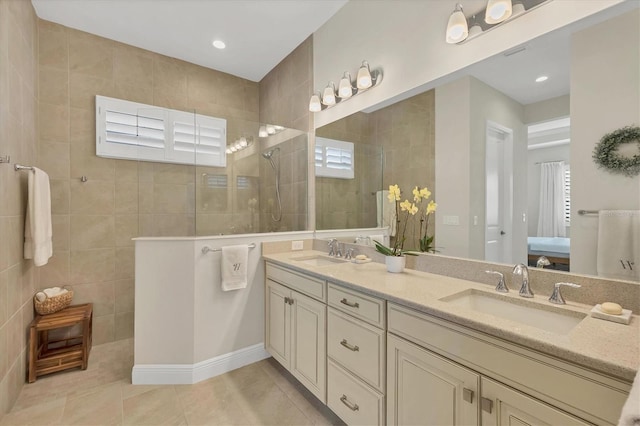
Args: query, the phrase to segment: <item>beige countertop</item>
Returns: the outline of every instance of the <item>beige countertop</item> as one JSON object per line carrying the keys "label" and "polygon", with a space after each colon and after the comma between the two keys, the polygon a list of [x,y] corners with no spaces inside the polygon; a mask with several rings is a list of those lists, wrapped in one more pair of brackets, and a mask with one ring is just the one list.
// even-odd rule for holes
{"label": "beige countertop", "polygon": [[266,254],[262,257],[268,261],[375,296],[379,297],[490,335],[627,381],[632,382],[640,363],[640,318],[634,314],[629,325],[593,318],[588,314],[592,307],[567,300],[567,305],[558,306],[548,302],[547,297],[536,295],[532,300],[519,297],[516,290],[504,295],[495,293],[501,297],[512,298],[515,304],[536,303],[544,310],[567,310],[588,315],[566,334],[559,334],[439,300],[466,290],[473,289],[495,294],[492,287],[485,284],[439,275],[407,269],[400,274],[388,273],[384,264],[374,262],[358,264],[348,262],[319,266],[314,266],[292,259],[327,254],[319,251],[300,251]]}

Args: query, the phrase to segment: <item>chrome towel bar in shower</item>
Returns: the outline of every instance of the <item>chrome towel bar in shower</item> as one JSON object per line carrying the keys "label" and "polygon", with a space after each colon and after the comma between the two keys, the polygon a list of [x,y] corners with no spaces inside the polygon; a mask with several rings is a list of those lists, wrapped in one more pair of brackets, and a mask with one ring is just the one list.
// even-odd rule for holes
{"label": "chrome towel bar in shower", "polygon": [[[210,252],[219,252],[223,249],[219,248],[211,248],[207,246],[204,246],[202,249],[202,253],[205,254],[209,253]],[[256,247],[256,245],[255,243],[251,243],[248,245],[249,249],[252,249]]]}

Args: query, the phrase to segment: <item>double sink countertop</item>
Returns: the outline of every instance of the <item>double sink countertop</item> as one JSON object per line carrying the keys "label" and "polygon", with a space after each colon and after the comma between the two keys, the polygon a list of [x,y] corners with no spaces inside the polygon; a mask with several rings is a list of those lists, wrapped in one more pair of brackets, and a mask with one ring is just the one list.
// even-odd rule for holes
{"label": "double sink countertop", "polygon": [[[407,269],[401,273],[388,273],[384,264],[373,262],[359,264],[346,261],[324,261],[317,262],[303,260],[317,258],[326,260],[326,253],[312,250],[264,254],[264,259],[275,264],[381,298],[513,343],[631,382],[640,366],[640,318],[634,314],[629,325],[593,318],[589,313],[593,306],[575,303],[568,300],[566,305],[556,305],[548,302],[548,295],[535,295],[533,299],[526,299],[518,296],[518,288],[506,294],[495,292],[492,286],[471,281]],[[537,312],[566,313],[570,317],[585,317],[568,330],[549,331],[538,327],[484,312],[452,302],[462,296],[474,294],[512,302],[517,313],[518,305],[522,305],[522,316],[527,315],[528,308],[535,307]]]}

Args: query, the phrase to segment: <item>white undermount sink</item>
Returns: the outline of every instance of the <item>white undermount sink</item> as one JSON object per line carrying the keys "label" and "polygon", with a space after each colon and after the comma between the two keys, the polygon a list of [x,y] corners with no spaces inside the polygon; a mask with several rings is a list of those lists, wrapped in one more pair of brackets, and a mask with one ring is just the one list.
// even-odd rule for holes
{"label": "white undermount sink", "polygon": [[524,299],[517,299],[507,298],[501,295],[483,292],[475,289],[471,289],[440,299],[441,300],[459,306],[513,321],[558,334],[567,334],[579,323],[585,318],[586,314],[556,307],[543,305]]}
{"label": "white undermount sink", "polygon": [[327,256],[317,255],[310,255],[312,256],[292,257],[291,260],[296,261],[312,266],[319,266],[334,265],[340,263],[344,263],[347,261],[341,258],[335,258]]}

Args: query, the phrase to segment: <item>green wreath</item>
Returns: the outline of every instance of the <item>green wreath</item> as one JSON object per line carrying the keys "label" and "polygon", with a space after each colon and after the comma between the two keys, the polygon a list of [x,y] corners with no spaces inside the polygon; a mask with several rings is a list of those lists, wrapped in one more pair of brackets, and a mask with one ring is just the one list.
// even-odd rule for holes
{"label": "green wreath", "polygon": [[632,157],[625,157],[620,155],[617,151],[618,146],[622,144],[636,142],[640,151],[640,127],[636,126],[627,126],[605,135],[596,146],[593,153],[593,159],[599,166],[615,173],[619,173],[631,177],[640,174],[640,152]]}

